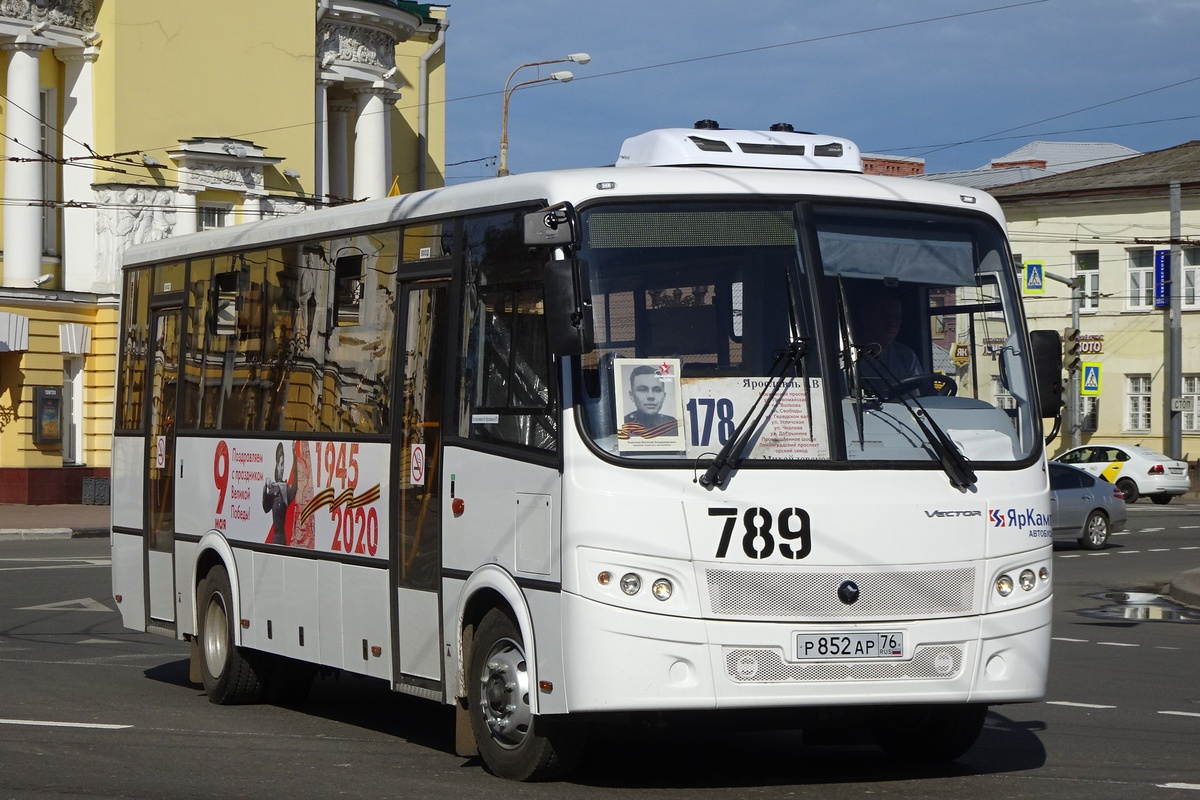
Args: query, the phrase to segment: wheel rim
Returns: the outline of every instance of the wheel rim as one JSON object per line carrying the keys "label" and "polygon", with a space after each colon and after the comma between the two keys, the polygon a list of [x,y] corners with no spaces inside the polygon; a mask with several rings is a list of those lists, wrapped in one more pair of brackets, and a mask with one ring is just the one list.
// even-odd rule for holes
{"label": "wheel rim", "polygon": [[1107,524],[1105,518],[1097,515],[1090,520],[1087,536],[1090,544],[1095,547],[1099,547],[1103,545],[1107,537]]}
{"label": "wheel rim", "polygon": [[228,618],[223,600],[219,593],[214,593],[210,598],[205,612],[203,638],[206,669],[213,678],[219,678],[224,670],[227,656],[228,638]]}
{"label": "wheel rim", "polygon": [[480,675],[480,708],[486,725],[493,740],[506,749],[514,749],[520,746],[528,734],[532,720],[532,715],[529,704],[529,678],[525,656],[519,644],[511,639],[502,639],[492,646]]}

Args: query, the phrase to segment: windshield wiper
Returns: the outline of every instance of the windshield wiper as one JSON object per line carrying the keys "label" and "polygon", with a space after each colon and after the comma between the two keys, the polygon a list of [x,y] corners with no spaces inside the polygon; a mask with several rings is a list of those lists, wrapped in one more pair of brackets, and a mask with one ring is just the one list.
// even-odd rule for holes
{"label": "windshield wiper", "polygon": [[[702,487],[709,488],[723,488],[731,471],[740,463],[740,457],[767,410],[771,407],[780,390],[784,386],[786,373],[798,363],[802,364],[808,340],[798,338],[793,340],[777,355],[764,385],[749,410],[743,417],[705,472],[698,479]],[[807,378],[803,373],[800,378],[804,384],[804,390],[808,393]]]}
{"label": "windshield wiper", "polygon": [[697,481],[705,488],[724,487],[730,472],[738,466],[741,455],[766,412],[773,404],[784,383],[784,376],[798,364],[806,400],[811,431],[812,406],[811,393],[803,360],[806,353],[808,339],[802,335],[800,302],[797,293],[799,276],[793,276],[791,268],[784,271],[790,338],[789,343],[777,356],[769,372],[765,383],[751,407],[743,417],[705,472]]}
{"label": "windshield wiper", "polygon": [[837,281],[838,292],[837,301],[841,350],[844,368],[849,373],[849,383],[860,449],[864,446],[863,383],[859,365],[859,356],[860,350],[853,341],[850,329],[846,289],[842,278],[839,274]]}
{"label": "windshield wiper", "polygon": [[[895,393],[895,398],[901,402],[913,417],[950,480],[951,484],[956,488],[965,489],[975,484],[977,478],[970,461],[912,393]],[[872,369],[885,382],[890,393],[901,384],[879,355],[868,350],[863,352],[870,361]],[[858,413],[861,419],[861,409]]]}

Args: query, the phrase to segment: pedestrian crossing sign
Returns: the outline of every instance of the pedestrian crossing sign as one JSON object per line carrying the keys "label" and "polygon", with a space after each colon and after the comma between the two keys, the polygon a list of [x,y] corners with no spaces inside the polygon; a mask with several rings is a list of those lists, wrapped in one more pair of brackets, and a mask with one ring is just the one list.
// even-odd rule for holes
{"label": "pedestrian crossing sign", "polygon": [[1101,364],[1097,363],[1088,363],[1082,363],[1082,380],[1080,390],[1081,396],[1096,396],[1100,395],[1101,383]]}
{"label": "pedestrian crossing sign", "polygon": [[1040,261],[1028,261],[1024,263],[1024,294],[1044,294],[1044,262]]}

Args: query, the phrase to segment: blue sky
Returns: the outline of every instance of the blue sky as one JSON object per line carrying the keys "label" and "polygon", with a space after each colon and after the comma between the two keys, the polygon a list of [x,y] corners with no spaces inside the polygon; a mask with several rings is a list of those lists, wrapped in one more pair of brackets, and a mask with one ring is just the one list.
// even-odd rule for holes
{"label": "blue sky", "polygon": [[612,164],[625,138],[657,127],[690,127],[696,119],[714,119],[728,128],[765,128],[779,120],[805,130],[851,138],[866,152],[925,157],[927,173],[976,168],[1033,140],[1115,142],[1145,153],[1200,138],[1200,64],[1194,39],[1200,27],[1200,0],[740,0],[673,0],[559,0],[555,2],[460,0],[448,4],[447,60],[447,183],[494,176],[499,145],[504,80],[517,65],[586,51],[593,58],[589,65],[563,64],[520,71],[518,81],[570,68],[576,80],[525,87],[513,93],[509,115],[509,167],[513,172]]}

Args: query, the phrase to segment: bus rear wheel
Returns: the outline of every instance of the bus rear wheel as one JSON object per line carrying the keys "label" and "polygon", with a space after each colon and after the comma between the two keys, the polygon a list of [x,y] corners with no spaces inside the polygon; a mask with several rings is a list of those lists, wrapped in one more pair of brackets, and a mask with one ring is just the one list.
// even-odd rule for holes
{"label": "bus rear wheel", "polygon": [[907,762],[927,764],[946,762],[959,758],[973,746],[982,730],[988,707],[982,704],[964,704],[960,705],[894,706],[880,710],[873,732],[876,743],[888,755]]}
{"label": "bus rear wheel", "polygon": [[534,690],[520,632],[514,621],[502,611],[494,608],[484,616],[474,633],[469,664],[467,693],[471,725],[480,754],[487,768],[496,776],[519,781],[551,780],[564,776],[577,762],[582,751],[583,733],[577,720],[560,717],[536,716],[531,711],[530,694]]}
{"label": "bus rear wheel", "polygon": [[210,702],[223,705],[256,702],[263,697],[264,683],[259,671],[235,644],[232,615],[233,609],[231,585],[227,570],[219,565],[211,568],[197,588],[198,630],[202,680]]}

